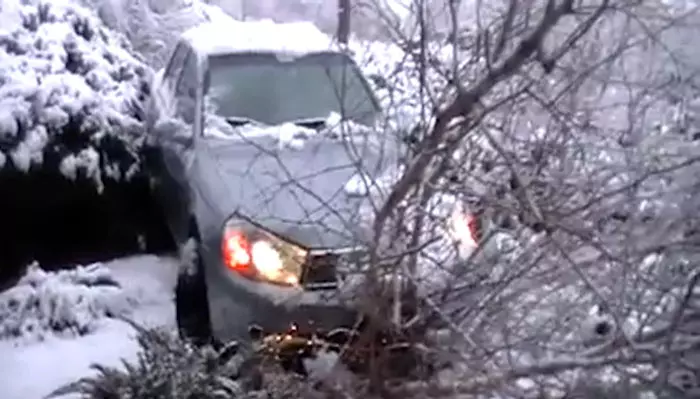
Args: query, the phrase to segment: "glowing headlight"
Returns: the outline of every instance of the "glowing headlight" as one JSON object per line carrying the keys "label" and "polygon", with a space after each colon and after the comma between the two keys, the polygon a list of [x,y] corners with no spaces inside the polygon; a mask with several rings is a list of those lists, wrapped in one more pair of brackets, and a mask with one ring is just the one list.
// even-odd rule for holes
{"label": "glowing headlight", "polygon": [[252,261],[258,272],[268,280],[278,282],[280,281],[292,285],[297,285],[299,281],[301,270],[297,272],[291,271],[285,268],[285,263],[279,251],[274,248],[268,241],[256,241],[251,248]]}
{"label": "glowing headlight", "polygon": [[222,245],[222,252],[225,264],[231,270],[243,276],[264,281],[275,284],[294,286],[299,285],[307,252],[303,249],[287,242],[272,234],[257,229],[243,228],[232,223],[228,223],[224,230]]}

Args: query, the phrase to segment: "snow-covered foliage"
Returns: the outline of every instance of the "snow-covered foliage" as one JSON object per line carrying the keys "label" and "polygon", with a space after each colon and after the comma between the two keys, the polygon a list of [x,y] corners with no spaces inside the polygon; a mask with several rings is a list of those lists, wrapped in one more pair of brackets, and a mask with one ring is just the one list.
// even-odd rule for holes
{"label": "snow-covered foliage", "polygon": [[181,399],[210,398],[236,398],[243,397],[242,387],[237,381],[239,364],[225,351],[218,352],[211,347],[197,348],[179,339],[174,333],[161,329],[146,329],[135,325],[139,332],[137,339],[141,351],[134,362],[124,361],[121,367],[93,366],[96,376],[87,377],[58,389],[48,396],[53,398],[78,396],[87,398],[108,397],[141,399],[162,398]]}
{"label": "snow-covered foliage", "polygon": [[149,1],[137,0],[110,0],[106,1],[92,0],[85,0],[92,5],[93,9],[99,10],[99,15],[107,26],[125,35],[136,51],[143,56],[148,65],[155,69],[164,68],[167,58],[182,34],[189,29],[203,22],[226,22],[232,19],[218,7],[209,5],[202,1],[180,0],[176,1],[164,0]]}
{"label": "snow-covered foliage", "polygon": [[47,335],[83,336],[95,330],[103,319],[127,316],[137,300],[127,294],[113,277],[110,271],[100,264],[78,267],[74,269],[55,272],[46,272],[35,263],[28,268],[27,272],[20,280],[17,285],[0,294],[0,339],[19,339],[25,341],[43,340]]}
{"label": "snow-covered foliage", "polygon": [[[389,128],[411,130],[418,122],[430,120],[433,107],[438,104],[443,96],[446,83],[441,71],[430,68],[421,68],[417,51],[407,51],[404,47],[392,42],[373,42],[354,40],[349,43],[349,48],[355,60],[369,79],[386,115],[386,122]],[[452,54],[440,45],[431,45],[431,54],[435,57],[441,57],[433,61],[442,65],[450,65]],[[425,84],[421,85],[421,70],[426,72]]]}
{"label": "snow-covered foliage", "polygon": [[129,178],[138,170],[138,145],[143,127],[141,121],[141,104],[148,92],[150,69],[134,56],[127,41],[105,28],[103,23],[89,10],[73,3],[60,1],[27,3],[11,0],[2,4],[14,10],[19,23],[0,26],[0,107],[0,166],[9,166],[27,172],[33,167],[44,167],[61,171],[67,178],[74,179],[79,175],[93,180],[99,189],[104,178],[116,179]]}
{"label": "snow-covered foliage", "polygon": [[[123,361],[120,367],[93,365],[96,374],[68,384],[55,390],[48,398],[70,397],[75,394],[89,398],[103,397],[149,399],[156,397],[175,399],[223,398],[305,399],[315,397],[323,397],[319,385],[323,385],[335,392],[342,392],[340,384],[347,384],[350,380],[331,375],[330,370],[336,370],[337,356],[322,356],[303,360],[309,372],[308,378],[289,372],[283,372],[276,357],[238,353],[238,344],[232,343],[216,349],[210,346],[196,347],[178,338],[173,332],[160,328],[147,329],[132,322],[132,326],[138,331],[137,340],[140,352],[134,361]],[[353,391],[349,391],[354,399]]]}

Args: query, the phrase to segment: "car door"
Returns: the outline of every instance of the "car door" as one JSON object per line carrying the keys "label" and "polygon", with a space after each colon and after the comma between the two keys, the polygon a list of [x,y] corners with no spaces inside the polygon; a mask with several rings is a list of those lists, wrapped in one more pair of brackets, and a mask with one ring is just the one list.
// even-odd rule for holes
{"label": "car door", "polygon": [[[181,242],[186,238],[188,213],[188,199],[189,184],[187,176],[187,169],[193,156],[194,127],[193,122],[194,99],[188,98],[197,90],[191,90],[192,86],[196,87],[196,63],[192,64],[195,56],[190,47],[184,43],[180,43],[176,48],[157,88],[154,88],[154,111],[151,117],[152,131],[156,144],[152,156],[155,179],[154,192],[162,207],[172,233],[177,242]],[[195,78],[190,77],[194,72]]]}
{"label": "car door", "polygon": [[163,184],[167,177],[168,170],[165,166],[163,146],[169,129],[165,126],[165,122],[169,121],[175,113],[174,106],[175,99],[174,94],[175,85],[182,71],[187,50],[187,46],[183,43],[179,43],[172,54],[164,70],[158,72],[153,81],[151,95],[147,109],[146,123],[148,136],[146,137],[147,151],[145,160],[151,176],[151,191],[156,201],[160,206],[171,230],[173,233],[173,224],[169,217],[172,213],[170,199]]}
{"label": "car door", "polygon": [[190,211],[191,191],[196,182],[191,179],[195,153],[194,148],[198,116],[197,107],[197,97],[200,84],[197,54],[189,48],[186,55],[183,68],[175,87],[175,119],[177,127],[172,130],[172,134],[164,137],[163,157],[169,180],[165,182],[168,194],[172,199],[173,208],[171,217],[174,223],[174,234],[176,239],[184,242],[188,237]]}

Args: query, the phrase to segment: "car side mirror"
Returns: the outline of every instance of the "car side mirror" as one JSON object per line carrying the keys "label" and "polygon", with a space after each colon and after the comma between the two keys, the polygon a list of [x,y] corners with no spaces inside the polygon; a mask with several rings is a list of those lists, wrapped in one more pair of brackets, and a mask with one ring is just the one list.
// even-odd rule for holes
{"label": "car side mirror", "polygon": [[157,136],[165,140],[168,140],[181,145],[188,147],[193,144],[194,139],[188,126],[181,122],[172,118],[160,118],[156,123],[153,129],[153,133]]}
{"label": "car side mirror", "polygon": [[177,135],[173,137],[172,136],[172,141],[185,147],[191,147],[193,144],[194,140],[192,136]]}
{"label": "car side mirror", "polygon": [[153,129],[153,134],[158,137],[171,137],[175,136],[178,130],[183,129],[180,123],[174,119],[170,118],[164,118],[160,117],[155,123]]}

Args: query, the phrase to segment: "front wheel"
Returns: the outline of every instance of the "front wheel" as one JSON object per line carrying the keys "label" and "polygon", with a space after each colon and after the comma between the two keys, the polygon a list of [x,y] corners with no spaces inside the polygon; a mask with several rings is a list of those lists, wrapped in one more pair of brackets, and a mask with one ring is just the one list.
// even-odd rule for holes
{"label": "front wheel", "polygon": [[199,346],[212,343],[212,333],[206,283],[202,262],[199,255],[198,242],[194,239],[190,239],[183,249],[181,256],[182,267],[179,272],[175,292],[176,321],[180,337],[190,341]]}

